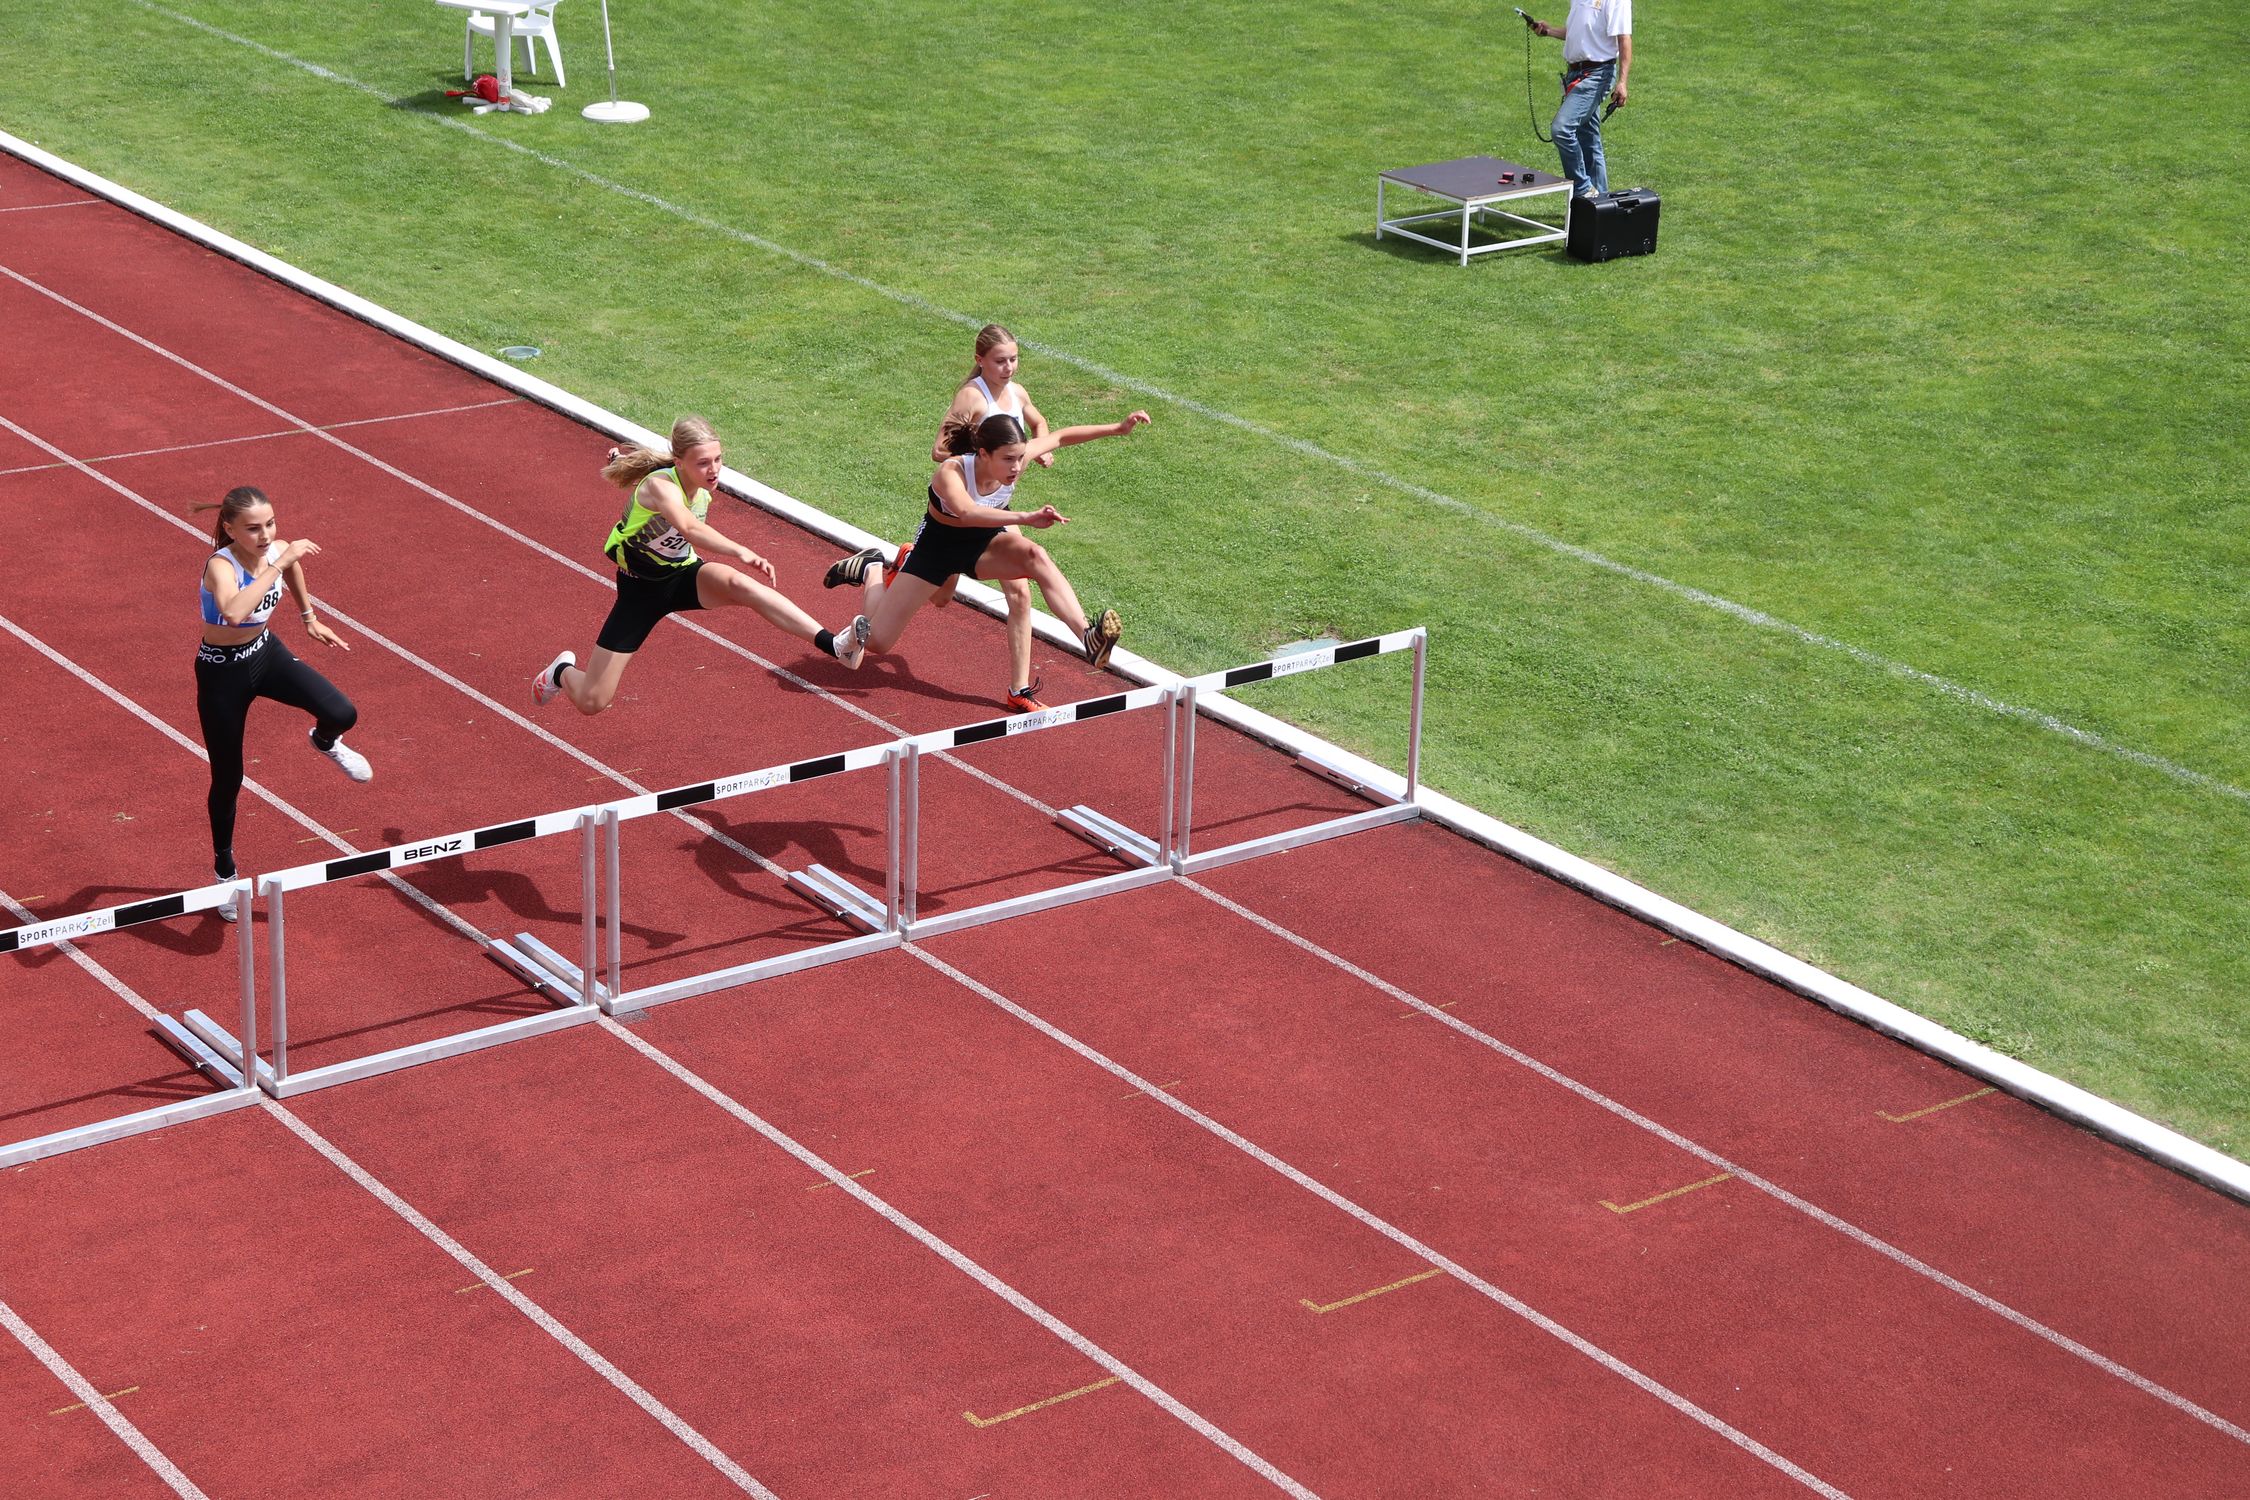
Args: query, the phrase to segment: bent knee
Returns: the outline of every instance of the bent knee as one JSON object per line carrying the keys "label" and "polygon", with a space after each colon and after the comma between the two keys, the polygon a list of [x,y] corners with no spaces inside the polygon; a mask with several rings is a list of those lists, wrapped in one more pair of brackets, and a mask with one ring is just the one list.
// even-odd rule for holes
{"label": "bent knee", "polygon": [[614,689],[587,692],[582,697],[573,699],[573,704],[582,715],[590,717],[601,713],[611,706],[614,699]]}

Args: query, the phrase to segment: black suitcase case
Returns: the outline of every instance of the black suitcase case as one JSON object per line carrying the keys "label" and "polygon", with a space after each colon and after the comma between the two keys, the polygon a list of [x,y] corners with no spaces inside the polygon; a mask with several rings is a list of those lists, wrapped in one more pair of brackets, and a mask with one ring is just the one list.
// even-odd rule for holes
{"label": "black suitcase case", "polygon": [[1623,256],[1651,254],[1656,246],[1661,203],[1658,193],[1644,188],[1604,195],[1595,199],[1575,198],[1571,204],[1566,247],[1571,256],[1586,261],[1602,261]]}

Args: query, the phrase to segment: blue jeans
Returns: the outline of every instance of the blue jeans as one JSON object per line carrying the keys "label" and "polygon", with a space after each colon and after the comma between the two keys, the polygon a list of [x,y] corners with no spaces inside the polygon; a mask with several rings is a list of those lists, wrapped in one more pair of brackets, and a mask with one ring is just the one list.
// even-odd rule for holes
{"label": "blue jeans", "polygon": [[1600,110],[1616,79],[1616,61],[1602,62],[1583,74],[1573,71],[1574,84],[1566,89],[1549,131],[1557,148],[1564,175],[1572,179],[1577,193],[1606,193],[1608,188],[1600,128]]}

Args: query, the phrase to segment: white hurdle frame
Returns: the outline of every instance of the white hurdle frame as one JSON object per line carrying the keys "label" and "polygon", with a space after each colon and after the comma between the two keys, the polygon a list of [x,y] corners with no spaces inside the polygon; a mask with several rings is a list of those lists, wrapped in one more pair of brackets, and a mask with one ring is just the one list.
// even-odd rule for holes
{"label": "white hurdle frame", "polygon": [[[770,767],[621,800],[595,809],[603,835],[608,886],[604,916],[607,933],[608,984],[595,992],[601,1010],[613,1016],[897,947],[902,940],[900,869],[901,741]],[[624,989],[621,954],[620,825],[630,820],[878,766],[887,768],[887,890],[880,907],[865,902],[866,910],[877,913],[871,930],[854,937],[631,991]],[[816,864],[804,872],[790,872],[785,883],[833,911],[840,910],[818,893],[829,884],[843,885],[842,878]],[[838,911],[852,921],[851,911]]]}
{"label": "white hurdle frame", "polygon": [[[0,1145],[0,1168],[10,1167],[180,1123],[224,1113],[252,1104],[261,1096],[258,1086],[244,1076],[238,1061],[209,1046],[181,1022],[161,1013],[151,1025],[157,1036],[214,1085],[216,1092]],[[175,894],[0,930],[0,953],[18,953],[64,943],[75,945],[96,934],[232,906],[235,913],[234,940],[237,949],[242,1030],[255,1043],[257,1019],[254,940],[251,928],[251,882],[238,879]]]}
{"label": "white hurdle frame", "polygon": [[[1218,672],[601,803],[340,857],[159,898],[0,931],[0,954],[234,904],[242,1002],[239,1033],[195,1009],[157,1019],[156,1032],[224,1091],[0,1148],[0,1167],[242,1106],[263,1095],[284,1098],[683,999],[898,947],[903,943],[1063,906],[1420,815],[1417,798],[1427,630],[1420,627]],[[299,1072],[290,1066],[288,893],[460,858],[489,849],[572,832],[581,837],[581,934],[575,963],[529,935],[482,939],[484,951],[559,1008]],[[865,931],[850,938],[629,991],[622,959],[621,824],[800,782],[878,767],[886,773],[885,883],[880,900],[817,864],[784,874],[785,884]],[[931,918],[918,913],[920,766],[923,755],[1163,706],[1161,828],[1152,839],[1082,805],[1060,811],[1056,820],[1132,868]],[[1415,653],[1407,773],[1396,785],[1373,784],[1385,772],[1352,774],[1301,753],[1299,763],[1385,805],[1199,854],[1190,853],[1198,697],[1409,648]],[[266,910],[270,1006],[268,1058],[260,1055],[252,894]]]}
{"label": "white hurdle frame", "polygon": [[[599,806],[581,807],[297,867],[260,877],[255,884],[267,910],[272,1062],[255,1061],[255,1082],[276,1098],[284,1098],[582,1024],[598,1015],[594,964]],[[299,1072],[290,1068],[286,939],[286,893],[403,868],[438,863],[488,849],[574,831],[582,839],[582,966],[573,966],[527,935],[485,941],[485,952],[561,1008]],[[233,1039],[222,1034],[205,1040],[230,1048]],[[233,1049],[255,1059],[255,1047]]]}

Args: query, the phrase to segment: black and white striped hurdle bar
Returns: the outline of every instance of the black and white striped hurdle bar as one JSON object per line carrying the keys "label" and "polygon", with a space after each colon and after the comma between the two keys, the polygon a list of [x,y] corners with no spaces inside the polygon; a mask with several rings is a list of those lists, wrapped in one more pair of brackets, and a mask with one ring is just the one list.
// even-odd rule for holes
{"label": "black and white striped hurdle bar", "polygon": [[0,930],[0,952],[24,951],[90,935],[219,908],[233,903],[238,893],[251,888],[248,879],[238,879],[185,892]]}
{"label": "black and white striped hurdle bar", "polygon": [[1409,630],[1304,650],[1283,657],[1181,680],[1180,687],[1226,690],[1290,676],[1343,663],[1412,649],[1426,635],[1423,626]]}
{"label": "black and white striped hurdle bar", "polygon": [[832,755],[801,760],[606,803],[587,810],[597,815],[613,813],[620,822],[718,801],[755,792],[881,765],[895,752],[896,741]]}
{"label": "black and white striped hurdle bar", "polygon": [[526,819],[407,843],[380,850],[300,866],[257,877],[256,888],[261,891],[293,891],[409,866],[427,864],[580,828],[582,819],[601,810],[595,806],[582,806]]}

